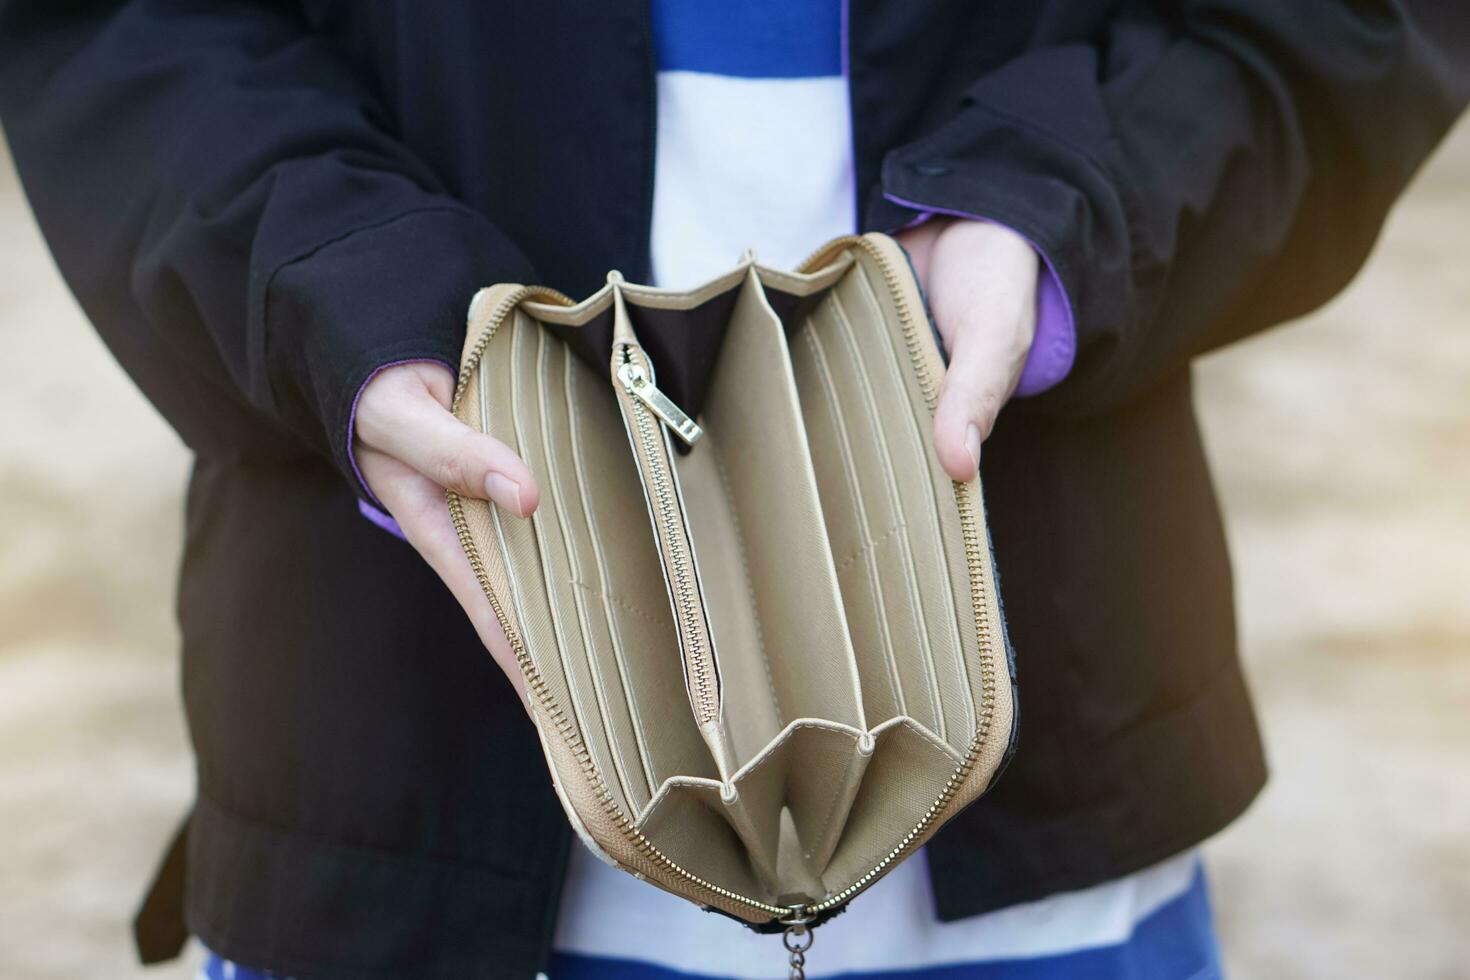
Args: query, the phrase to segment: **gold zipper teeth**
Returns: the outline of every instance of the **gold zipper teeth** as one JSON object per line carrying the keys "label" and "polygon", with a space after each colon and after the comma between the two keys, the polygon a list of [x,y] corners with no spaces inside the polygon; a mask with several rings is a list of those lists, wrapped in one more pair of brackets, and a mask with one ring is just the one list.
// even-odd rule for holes
{"label": "gold zipper teeth", "polygon": [[471,537],[461,498],[452,491],[446,491],[451,517],[461,544],[469,557],[472,568],[509,642],[529,689],[560,735],[568,743],[602,806],[617,828],[647,860],[676,877],[729,901],[747,906],[775,917],[786,916],[791,910],[743,896],[708,881],[684,869],[665,856],[630,820],[612,798],[578,729],[552,697],[539,670],[531,659],[520,634],[511,626],[501,603],[490,586],[483,562]]}
{"label": "gold zipper teeth", "polygon": [[[995,700],[994,651],[984,584],[986,571],[970,484],[955,482],[953,486],[960,517],[981,666],[981,703],[976,732],[959,766],[950,776],[937,800],[928,807],[921,819],[882,860],[851,885],[821,902],[797,909],[785,908],[738,894],[695,875],[667,858],[630,820],[612,798],[578,730],[552,698],[519,633],[511,625],[493,589],[470,533],[459,495],[446,489],[451,518],[462,546],[504,632],[531,691],[560,734],[567,741],[609,818],[643,857],[667,873],[713,895],[784,921],[811,917],[846,903],[876,881],[891,865],[908,855],[953,799],[974,768],[991,732]],[[936,406],[937,387],[925,361],[901,281],[880,249],[863,236],[848,236],[818,250],[798,267],[803,271],[830,252],[849,247],[860,247],[876,260],[896,305],[910,358],[931,414]],[[541,287],[522,287],[500,302],[463,366],[452,405],[456,409],[487,344],[510,309],[530,295],[543,296],[563,305],[575,305],[565,294]]]}
{"label": "gold zipper teeth", "polygon": [[977,584],[983,571],[978,565],[979,535],[969,503],[970,486],[955,482],[956,497],[961,507],[962,535],[964,539],[971,586],[971,596],[975,611],[977,639],[984,656],[981,663],[982,695],[976,732],[960,765],[950,777],[937,801],[927,809],[923,817],[889,854],[851,886],[806,910],[808,914],[820,913],[850,900],[875,881],[889,866],[905,857],[953,799],[959,788],[968,778],[990,733],[994,712],[994,675],[991,657],[992,647],[984,590]]}
{"label": "gold zipper teeth", "polygon": [[452,410],[458,407],[475,369],[479,364],[486,348],[505,316],[525,299],[534,298],[545,299],[563,306],[574,306],[575,302],[563,293],[549,287],[539,286],[521,286],[507,294],[496,306],[487,320],[487,324],[462,365],[451,402]]}
{"label": "gold zipper teeth", "polygon": [[[613,799],[578,729],[552,697],[539,669],[532,660],[521,635],[511,623],[499,598],[492,588],[480,553],[471,535],[463,509],[463,501],[454,491],[446,489],[446,499],[456,534],[497,620],[508,641],[531,694],[573,753],[604,811],[614,825],[645,859],[674,878],[684,880],[696,888],[775,918],[787,917],[792,910],[741,895],[708,881],[673,862],[635,826]],[[474,370],[478,367],[488,343],[511,310],[526,298],[543,297],[565,306],[575,305],[571,299],[558,291],[543,287],[523,287],[507,295],[496,307],[489,318],[485,329],[465,359],[452,403],[452,410],[457,410]]]}
{"label": "gold zipper teeth", "polygon": [[658,435],[651,411],[634,398],[629,398],[639,436],[649,463],[657,505],[664,528],[680,614],[683,619],[690,653],[687,661],[690,665],[691,681],[696,695],[699,725],[709,724],[717,720],[718,710],[712,688],[712,666],[709,662],[708,643],[704,641],[692,572],[692,564],[683,548],[680,522],[667,468],[668,464],[658,445]]}
{"label": "gold zipper teeth", "polygon": [[[882,860],[850,886],[803,911],[808,915],[819,914],[851,900],[877,880],[890,866],[907,856],[950,803],[973,769],[989,737],[993,719],[995,698],[994,655],[985,591],[983,587],[985,569],[980,554],[980,536],[975,519],[975,508],[970,484],[955,481],[953,487],[960,516],[981,666],[981,705],[975,733],[959,766],[950,776],[939,798],[928,809],[920,820]],[[937,404],[937,386],[928,368],[913,315],[902,284],[887,256],[873,242],[862,236],[848,236],[820,249],[799,266],[803,271],[822,256],[846,247],[860,247],[876,260],[897,308],[906,346],[931,416]]]}

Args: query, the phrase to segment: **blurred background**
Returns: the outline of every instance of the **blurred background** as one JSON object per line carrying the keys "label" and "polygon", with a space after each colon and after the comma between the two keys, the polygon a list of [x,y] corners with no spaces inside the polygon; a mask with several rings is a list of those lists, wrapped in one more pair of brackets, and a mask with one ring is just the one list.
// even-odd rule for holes
{"label": "blurred background", "polygon": [[[1274,778],[1259,803],[1206,849],[1230,976],[1247,980],[1318,978],[1470,978],[1470,125],[1461,125],[1398,207],[1368,268],[1341,298],[1311,318],[1209,357],[1197,366],[1198,398],[1229,524],[1245,653],[1267,734]],[[178,693],[177,637],[171,613],[187,455],[175,437],[115,365],[64,288],[25,206],[8,157],[0,148],[0,979],[17,980],[191,976],[197,959],[147,972],[134,965],[127,924],[146,880],[191,796],[193,779]]]}

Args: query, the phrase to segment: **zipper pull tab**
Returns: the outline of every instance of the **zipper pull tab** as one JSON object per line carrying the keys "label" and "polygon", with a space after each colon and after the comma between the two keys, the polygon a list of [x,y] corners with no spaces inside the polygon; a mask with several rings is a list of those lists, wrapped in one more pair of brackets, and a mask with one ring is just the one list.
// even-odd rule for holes
{"label": "zipper pull tab", "polygon": [[655,386],[642,365],[627,359],[618,369],[617,377],[631,395],[639,400],[674,432],[684,443],[692,447],[703,434],[702,428],[666,395]]}
{"label": "zipper pull tab", "polygon": [[810,927],[810,918],[800,917],[785,920],[786,928],[783,934],[783,944],[788,952],[789,980],[805,980],[805,954],[811,948],[814,938],[814,930]]}

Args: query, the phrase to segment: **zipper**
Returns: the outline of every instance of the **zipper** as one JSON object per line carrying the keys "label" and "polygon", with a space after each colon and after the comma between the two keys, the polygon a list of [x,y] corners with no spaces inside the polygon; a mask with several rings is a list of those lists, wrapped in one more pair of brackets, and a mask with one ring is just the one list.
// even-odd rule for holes
{"label": "zipper", "polygon": [[634,440],[647,474],[651,505],[660,526],[660,538],[667,561],[667,574],[673,593],[681,643],[684,650],[685,672],[697,721],[702,728],[717,722],[719,711],[719,681],[688,536],[669,457],[668,445],[657,428],[659,419],[691,446],[703,432],[698,425],[655,386],[646,353],[632,343],[619,343],[616,374],[629,398],[627,402],[633,419]]}
{"label": "zipper", "polygon": [[[460,496],[446,489],[450,513],[460,543],[504,633],[536,703],[572,751],[612,825],[647,862],[695,888],[767,917],[766,922],[784,925],[789,930],[809,928],[814,919],[852,900],[913,850],[971,774],[991,735],[995,698],[995,639],[988,611],[985,582],[987,554],[982,548],[974,490],[969,483],[952,484],[960,517],[980,659],[981,695],[976,729],[965,754],[936,799],[894,848],[853,884],[822,901],[787,908],[742,895],[708,881],[672,861],[638,829],[613,800],[577,728],[554,701],[545,682],[489,582],[484,563],[472,539]],[[799,267],[804,272],[819,266],[830,253],[847,248],[861,249],[875,260],[895,302],[911,363],[931,414],[937,402],[938,382],[924,357],[919,326],[892,257],[883,247],[862,236],[845,236],[816,251]],[[541,287],[522,287],[503,298],[491,315],[486,328],[464,360],[452,405],[456,410],[491,337],[519,302],[528,298],[545,299],[568,307],[575,304],[562,293]],[[643,401],[633,395],[635,419],[652,414]],[[633,362],[633,346],[624,344],[624,363]],[[666,451],[661,458],[665,468],[668,464]],[[651,418],[645,424],[656,433]]]}
{"label": "zipper", "polygon": [[549,287],[539,286],[520,286],[506,294],[492,311],[487,320],[487,325],[464,358],[452,399],[452,408],[457,408],[469,384],[473,372],[482,359],[486,348],[502,322],[517,305],[526,300],[545,301],[555,305],[572,306],[576,303],[563,293]]}
{"label": "zipper", "polygon": [[[811,903],[785,921],[795,924],[846,904],[881,877],[888,868],[908,855],[967,780],[990,736],[995,708],[994,640],[984,585],[988,555],[981,547],[974,487],[969,483],[953,482],[953,489],[960,514],[977,641],[980,653],[981,703],[977,711],[976,731],[959,766],[950,776],[938,798],[915,825],[886,856],[850,886],[819,902]],[[799,268],[803,272],[820,267],[829,254],[848,248],[861,249],[875,260],[895,303],[910,360],[931,416],[937,405],[939,385],[923,355],[922,333],[892,257],[884,248],[865,236],[855,235],[837,239],[814,252]],[[927,318],[923,319],[924,330],[928,329]]]}
{"label": "zipper", "polygon": [[655,386],[641,365],[629,359],[625,347],[624,360],[616,374],[630,395],[637,399],[662,421],[687,445],[692,447],[703,434],[702,428],[664,393]]}

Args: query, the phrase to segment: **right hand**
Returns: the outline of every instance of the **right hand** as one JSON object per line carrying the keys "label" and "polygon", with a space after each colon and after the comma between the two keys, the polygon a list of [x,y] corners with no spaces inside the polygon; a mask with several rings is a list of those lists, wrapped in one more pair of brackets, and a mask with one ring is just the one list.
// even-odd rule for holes
{"label": "right hand", "polygon": [[447,366],[436,362],[415,362],[386,367],[369,381],[357,402],[353,451],[365,483],[398,523],[406,538],[441,578],[464,609],[485,646],[526,703],[524,680],[511,648],[464,553],[450,517],[444,491],[448,487],[463,496],[491,500],[507,513],[528,518],[539,502],[539,488],[525,463],[504,443],[462,424],[449,410],[456,380]]}

